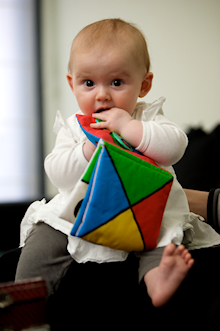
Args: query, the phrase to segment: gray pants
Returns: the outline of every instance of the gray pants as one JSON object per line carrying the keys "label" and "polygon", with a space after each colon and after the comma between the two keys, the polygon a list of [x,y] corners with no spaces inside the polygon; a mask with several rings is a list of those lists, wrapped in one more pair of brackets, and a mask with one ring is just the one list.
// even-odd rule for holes
{"label": "gray pants", "polygon": [[139,282],[141,283],[145,274],[152,269],[158,266],[160,263],[162,257],[163,251],[165,247],[161,247],[145,252],[136,253],[136,255],[139,259]]}
{"label": "gray pants", "polygon": [[21,255],[18,264],[15,279],[15,281],[41,276],[46,280],[48,292],[49,295],[53,293],[57,288],[61,280],[65,275],[70,265],[73,260],[67,250],[67,236],[59,231],[54,229],[42,222],[35,225],[27,239],[25,245],[22,249]]}

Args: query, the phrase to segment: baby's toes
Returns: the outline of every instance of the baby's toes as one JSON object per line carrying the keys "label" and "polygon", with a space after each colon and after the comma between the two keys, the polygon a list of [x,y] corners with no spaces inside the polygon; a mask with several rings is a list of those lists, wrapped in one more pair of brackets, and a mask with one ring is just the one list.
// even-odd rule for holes
{"label": "baby's toes", "polygon": [[184,251],[185,253],[185,249],[187,251],[183,245],[179,245],[176,249],[175,254],[178,255],[179,255],[183,257],[185,255]]}

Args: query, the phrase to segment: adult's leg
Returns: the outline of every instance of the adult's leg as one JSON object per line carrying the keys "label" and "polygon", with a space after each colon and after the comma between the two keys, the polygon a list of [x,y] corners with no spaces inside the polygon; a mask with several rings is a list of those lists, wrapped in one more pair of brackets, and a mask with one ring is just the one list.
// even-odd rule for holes
{"label": "adult's leg", "polygon": [[205,248],[192,251],[191,252],[195,260],[195,267],[190,271],[192,279],[189,278],[189,282],[192,290],[192,299],[190,302],[191,307],[195,307],[197,305],[200,309],[200,313],[197,309],[197,317],[202,321],[204,318],[204,323],[200,324],[203,328],[205,324],[207,330],[208,329],[213,330],[219,328],[220,322],[220,291],[219,272],[220,246],[217,247]]}
{"label": "adult's leg", "polygon": [[15,248],[4,253],[0,258],[0,282],[5,282],[14,281],[15,279],[15,275],[19,258],[20,258],[21,250],[21,248]]}
{"label": "adult's leg", "polygon": [[77,264],[74,260],[71,264],[66,275],[62,280],[58,289],[49,299],[47,312],[48,320],[52,326],[52,331],[60,330],[60,328],[83,327],[95,327],[99,330],[103,330],[108,326],[112,328],[140,327],[144,328],[149,325],[155,325],[157,329],[171,326],[175,324],[178,330],[195,329],[203,330],[208,329],[215,329],[219,327],[220,323],[219,310],[220,312],[220,294],[219,269],[218,262],[220,255],[220,248],[205,248],[190,252],[195,260],[195,264],[189,272],[177,291],[168,303],[164,306],[160,308],[156,308],[152,305],[145,286],[138,285],[137,277],[137,262],[132,255],[124,262],[109,263],[99,264],[91,262],[84,264]]}
{"label": "adult's leg", "polygon": [[123,262],[115,262],[98,264],[93,262],[88,262],[84,264],[79,264],[73,260],[65,276],[60,283],[58,290],[49,298],[48,304],[47,317],[52,329],[51,331],[68,329],[69,330],[82,328],[83,329],[89,328],[99,330],[113,330],[126,329],[130,330],[133,326],[137,327],[140,323],[140,312],[139,308],[142,304],[139,300],[138,291],[139,287],[138,282],[138,261],[135,256],[131,255]]}

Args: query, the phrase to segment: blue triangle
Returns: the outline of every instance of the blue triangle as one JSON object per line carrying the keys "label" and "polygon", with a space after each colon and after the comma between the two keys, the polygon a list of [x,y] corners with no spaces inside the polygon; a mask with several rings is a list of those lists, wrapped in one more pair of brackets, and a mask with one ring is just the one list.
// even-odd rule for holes
{"label": "blue triangle", "polygon": [[[90,194],[92,187],[92,183],[94,178],[96,167],[96,165],[95,166],[92,173],[85,196],[83,200],[79,211],[73,227],[71,231],[71,235],[76,236],[76,234],[82,222],[83,215],[85,211],[87,204],[89,200]],[[97,165],[98,159],[96,163]],[[100,155],[99,156],[100,158]]]}
{"label": "blue triangle", "polygon": [[84,129],[84,128],[81,127],[83,131],[89,140],[96,146],[98,143],[100,139],[101,138],[97,137]]}
{"label": "blue triangle", "polygon": [[103,146],[98,159],[86,193],[86,195],[81,206],[76,222],[71,233],[77,236],[82,236],[94,230],[98,227],[104,224],[129,207],[129,204],[120,180],[107,151],[105,147]]}
{"label": "blue triangle", "polygon": [[[82,130],[90,141],[91,141],[96,147],[100,139],[100,137],[98,137],[91,133],[85,130],[80,122],[78,117],[76,116],[77,119],[80,126]],[[82,116],[81,114],[80,116]]]}

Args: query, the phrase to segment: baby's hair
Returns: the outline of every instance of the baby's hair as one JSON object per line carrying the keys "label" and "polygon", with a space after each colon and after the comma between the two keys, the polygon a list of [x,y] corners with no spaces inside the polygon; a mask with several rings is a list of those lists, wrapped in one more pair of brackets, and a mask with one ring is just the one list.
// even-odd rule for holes
{"label": "baby's hair", "polygon": [[82,29],[77,35],[73,41],[71,49],[69,62],[68,67],[68,71],[71,73],[74,54],[78,52],[85,53],[93,49],[98,46],[101,49],[107,49],[112,46],[123,47],[127,48],[128,51],[132,52],[138,65],[143,66],[145,71],[149,73],[150,65],[150,59],[149,55],[146,41],[144,36],[142,33],[134,24],[126,22],[120,19],[106,19],[91,24]]}

